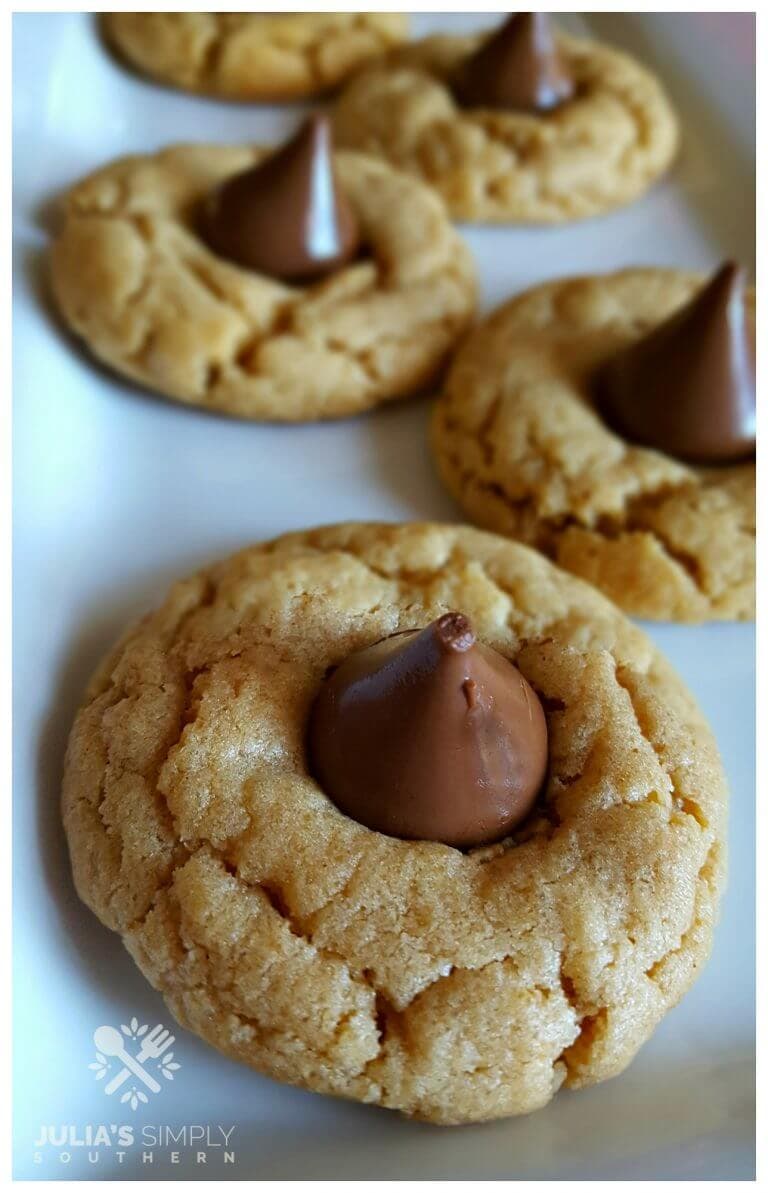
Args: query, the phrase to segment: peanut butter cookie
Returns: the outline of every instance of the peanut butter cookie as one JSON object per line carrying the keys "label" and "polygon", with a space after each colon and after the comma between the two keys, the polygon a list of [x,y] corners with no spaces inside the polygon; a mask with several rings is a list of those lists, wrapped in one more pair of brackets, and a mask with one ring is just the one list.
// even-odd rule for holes
{"label": "peanut butter cookie", "polygon": [[[102,921],[117,933],[179,1021],[225,1053],[277,1079],[449,1125],[529,1112],[546,1104],[563,1084],[576,1089],[618,1074],[694,980],[708,954],[724,875],[726,785],[712,736],[688,692],[648,639],[596,591],[520,544],[469,529],[444,525],[346,525],[295,534],[256,546],[173,587],[163,604],[125,636],[89,686],[69,742],[62,806],[77,890]],[[540,699],[547,718],[550,766],[536,812],[506,841],[466,851],[428,841],[396,839],[367,828],[340,812],[307,768],[307,721],[327,671],[351,653],[397,631],[421,627],[448,610],[464,610],[482,641],[514,662]]]}
{"label": "peanut butter cookie", "polygon": [[121,12],[102,15],[102,27],[109,43],[136,69],[158,80],[194,92],[240,100],[263,101],[291,100],[319,95],[332,88],[407,35],[407,19],[402,13],[133,13]]}
{"label": "peanut butter cookie", "polygon": [[432,383],[474,312],[476,289],[474,266],[468,250],[453,229],[438,198],[425,187],[378,160],[347,151],[335,155],[336,172],[361,227],[368,251],[320,283],[290,285],[234,264],[212,251],[201,237],[196,219],[204,199],[222,182],[266,157],[264,150],[216,145],[188,145],[115,161],[77,185],[66,198],[63,229],[53,248],[53,292],[66,322],[100,361],[148,389],[193,405],[246,418],[295,421],[350,415],[410,394]]}
{"label": "peanut butter cookie", "polygon": [[[592,381],[602,364],[683,307],[703,287],[701,276],[662,269],[632,269],[610,275],[579,278],[543,284],[505,304],[471,335],[454,362],[434,414],[433,445],[445,483],[474,522],[536,546],[562,566],[595,584],[627,611],[639,617],[690,622],[754,617],[755,589],[755,462],[699,466],[627,440],[607,424],[596,408]],[[754,319],[754,292],[746,293],[746,318]]]}
{"label": "peanut butter cookie", "polygon": [[[398,49],[353,78],[334,105],[334,124],[339,145],[379,155],[439,190],[454,218],[466,221],[556,223],[592,216],[637,199],[671,164],[678,146],[677,120],[666,96],[655,77],[627,55],[595,41],[557,34],[557,46],[573,86],[573,95],[546,111],[509,110],[476,101],[460,102],[457,86],[463,65],[492,35],[468,37],[434,36]],[[482,78],[490,68],[483,65]]]}

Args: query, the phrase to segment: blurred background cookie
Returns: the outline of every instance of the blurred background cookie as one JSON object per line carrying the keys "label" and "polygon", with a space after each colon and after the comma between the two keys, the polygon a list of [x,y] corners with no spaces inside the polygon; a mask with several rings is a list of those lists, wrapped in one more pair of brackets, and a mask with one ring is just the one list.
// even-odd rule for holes
{"label": "blurred background cookie", "polygon": [[407,19],[403,13],[125,13],[104,13],[101,18],[104,35],[120,56],[140,72],[183,89],[235,100],[272,101],[308,98],[334,88],[356,70],[407,36]]}
{"label": "blurred background cookie", "polygon": [[593,40],[575,38],[553,29],[545,13],[514,14],[499,30],[477,36],[434,36],[398,49],[354,78],[335,103],[334,122],[339,144],[381,156],[439,190],[454,217],[465,221],[555,223],[592,216],[634,200],[670,167],[678,146],[678,122],[664,91],[653,74],[628,55]]}

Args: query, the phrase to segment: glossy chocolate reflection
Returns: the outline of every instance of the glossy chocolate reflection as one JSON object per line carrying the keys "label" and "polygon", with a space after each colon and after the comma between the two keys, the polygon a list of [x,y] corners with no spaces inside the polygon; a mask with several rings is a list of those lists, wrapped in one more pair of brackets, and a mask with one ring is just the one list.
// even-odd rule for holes
{"label": "glossy chocolate reflection", "polygon": [[495,842],[511,832],[529,813],[542,786],[547,766],[547,725],[539,699],[519,671],[499,653],[477,641],[469,621],[460,613],[447,613],[425,629],[396,634],[348,657],[323,683],[310,717],[309,750],[312,770],[328,795],[344,813],[370,828],[399,838],[431,840],[462,848]]}
{"label": "glossy chocolate reflection", "polygon": [[557,46],[551,23],[546,13],[517,13],[511,15],[498,31],[487,40],[460,66],[454,86],[454,92],[462,106],[499,108],[529,112],[545,112],[555,108],[572,97],[575,91],[575,84],[567,65]]}
{"label": "glossy chocolate reflection", "polygon": [[754,455],[756,414],[754,328],[744,304],[744,270],[727,262],[690,302],[654,330],[606,362],[596,378],[598,405],[607,422],[629,441],[652,447],[685,461],[702,464],[736,462]]}
{"label": "glossy chocolate reflection", "polygon": [[330,126],[325,116],[311,116],[291,141],[259,164],[227,181],[207,199],[202,211],[200,229],[205,240],[216,253],[247,268],[287,282],[305,282],[322,278],[352,260],[361,246],[357,219],[334,174]]}

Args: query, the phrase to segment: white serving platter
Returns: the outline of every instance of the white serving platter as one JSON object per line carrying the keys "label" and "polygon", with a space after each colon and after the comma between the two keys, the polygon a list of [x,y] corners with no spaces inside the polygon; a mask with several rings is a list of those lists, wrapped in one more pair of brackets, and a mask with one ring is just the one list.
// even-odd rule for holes
{"label": "white serving platter", "polygon": [[[754,1173],[754,636],[750,625],[652,626],[649,631],[689,683],[713,723],[732,786],[730,881],[712,960],[699,981],[623,1076],[589,1091],[560,1094],[549,1108],[527,1118],[451,1131],[410,1123],[392,1114],[282,1087],[226,1060],[185,1031],[176,1031],[177,1079],[136,1111],[107,1098],[92,1072],[94,1030],[102,1024],[169,1022],[160,998],[141,977],[120,943],[80,905],[72,889],[58,813],[60,773],[67,734],[87,676],[124,625],[160,599],[170,580],[248,543],[295,527],[346,519],[460,519],[437,480],[426,449],[427,403],[419,401],[351,421],[296,427],[242,425],[155,400],[91,365],[53,319],[45,285],[51,201],[61,189],[111,157],[185,140],[275,141],[295,126],[300,108],[256,108],[194,98],[141,81],[106,54],[89,14],[17,15],[14,28],[15,410],[15,1175],[20,1178],[147,1179],[336,1178],[749,1179]],[[728,255],[754,269],[754,17],[749,14],[604,14],[565,21],[634,51],[660,72],[682,115],[685,149],[673,175],[639,203],[601,219],[554,230],[464,228],[477,259],[485,307],[543,278],[642,263],[709,269]],[[36,1146],[43,1125],[73,1128],[79,1141],[100,1124],[131,1124],[134,1142],[126,1147]],[[415,14],[413,34],[489,24],[491,14]],[[154,1145],[161,1128],[210,1127],[211,1146]],[[229,1131],[234,1163],[225,1164],[219,1128]]]}

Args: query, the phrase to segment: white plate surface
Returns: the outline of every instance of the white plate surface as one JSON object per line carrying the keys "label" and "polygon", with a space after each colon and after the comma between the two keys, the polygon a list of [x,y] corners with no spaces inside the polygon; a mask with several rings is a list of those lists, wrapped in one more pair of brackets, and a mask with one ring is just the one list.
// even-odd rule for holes
{"label": "white plate surface", "polygon": [[[245,544],[292,528],[344,519],[459,519],[433,472],[426,449],[426,403],[415,402],[352,421],[300,427],[245,426],[154,400],[92,366],[59,329],[49,313],[44,271],[51,200],[60,189],[113,156],[184,140],[276,140],[296,124],[298,109],[260,109],[193,98],[143,82],[118,66],[101,47],[89,15],[17,15],[14,40],[15,206],[15,1171],[17,1178],[199,1178],[750,1178],[754,1165],[754,776],[753,629],[742,625],[649,628],[699,698],[714,726],[732,785],[731,875],[713,958],[695,988],[671,1014],[625,1075],[590,1091],[560,1094],[549,1108],[527,1118],[448,1132],[277,1085],[220,1057],[188,1033],[177,1031],[178,1079],[136,1112],[107,1098],[90,1069],[93,1030],[101,1024],[168,1019],[160,998],[143,980],[120,943],[79,904],[72,889],[57,812],[63,748],[80,693],[95,663],[128,621],[157,601],[171,579]],[[637,52],[660,71],[683,116],[686,146],[673,176],[636,205],[598,220],[553,230],[467,228],[488,307],[537,279],[643,263],[710,268],[727,254],[754,268],[754,19],[748,14],[592,14],[590,30]],[[196,1164],[196,1149],[142,1146],[141,1128],[234,1127],[235,1164],[224,1166],[221,1148],[207,1148],[207,1165]],[[34,1147],[42,1125],[83,1127],[132,1123],[135,1143],[128,1148]],[[414,15],[414,33],[487,24],[490,15]]]}

